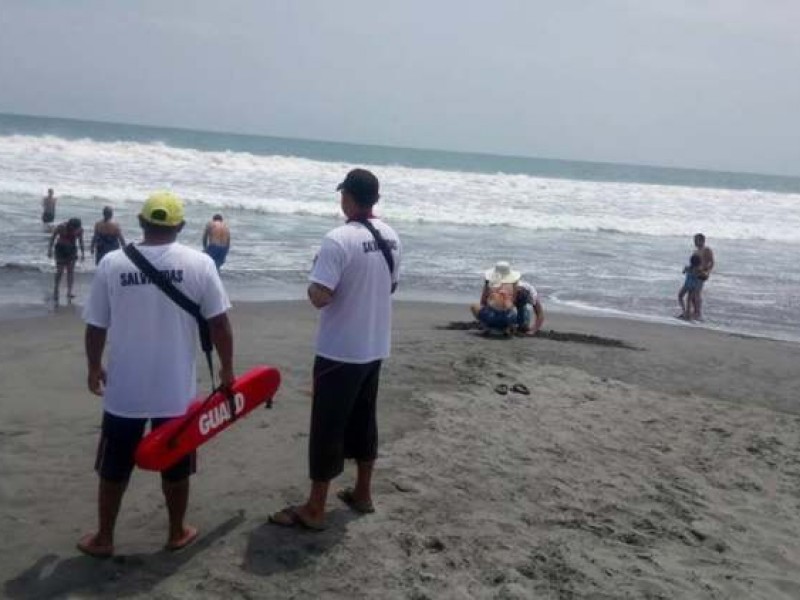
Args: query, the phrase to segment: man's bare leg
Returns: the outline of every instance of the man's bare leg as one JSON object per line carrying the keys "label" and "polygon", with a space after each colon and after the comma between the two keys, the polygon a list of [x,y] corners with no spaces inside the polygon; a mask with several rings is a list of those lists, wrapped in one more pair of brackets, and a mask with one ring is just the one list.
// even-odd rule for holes
{"label": "man's bare leg", "polygon": [[364,504],[372,504],[371,493],[371,481],[374,468],[374,461],[357,462],[357,477],[355,486],[353,490],[353,498],[356,502]]}
{"label": "man's bare leg", "polygon": [[98,492],[98,517],[99,525],[97,533],[85,536],[78,542],[78,548],[88,554],[98,556],[106,556],[113,553],[114,530],[122,499],[127,486],[127,482],[115,482],[100,478]]}
{"label": "man's bare leg", "polygon": [[694,306],[692,317],[697,320],[702,320],[702,302],[701,293],[699,290],[691,293],[691,302]]}
{"label": "man's bare leg", "polygon": [[53,298],[55,302],[58,302],[59,296],[59,289],[63,273],[65,267],[61,264],[57,264],[54,282],[54,289]]}
{"label": "man's bare leg", "polygon": [[75,262],[73,261],[66,266],[67,276],[67,296],[68,300],[74,299],[73,290],[74,276],[74,272]]}
{"label": "man's bare leg", "polygon": [[329,481],[320,482],[316,481],[312,481],[310,493],[308,498],[305,504],[296,508],[296,512],[305,522],[321,525],[324,521],[325,508],[330,484]]}
{"label": "man's bare leg", "polygon": [[170,482],[162,478],[162,489],[166,502],[169,519],[169,531],[167,545],[168,549],[176,550],[184,547],[196,539],[198,533],[196,528],[186,525],[184,521],[187,509],[190,485],[188,476],[180,481]]}

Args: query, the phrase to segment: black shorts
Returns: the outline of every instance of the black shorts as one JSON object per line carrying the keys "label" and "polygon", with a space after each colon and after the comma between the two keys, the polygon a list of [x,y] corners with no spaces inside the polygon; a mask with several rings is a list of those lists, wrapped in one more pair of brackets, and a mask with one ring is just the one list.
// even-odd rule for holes
{"label": "black shorts", "polygon": [[376,407],[381,361],[379,360],[364,364],[343,363],[317,356],[314,365],[314,385],[309,452],[310,478],[316,482],[330,481],[342,472],[345,458],[351,458],[361,462],[373,461],[377,456],[378,437]]}
{"label": "black shorts", "polygon": [[[139,442],[143,436],[148,419],[142,418],[131,418],[121,417],[104,412],[103,416],[101,436],[96,457],[95,470],[102,479],[114,482],[125,482],[129,479],[134,467],[134,455]],[[162,478],[167,481],[174,482],[181,481],[196,472],[196,453],[192,452],[171,468],[162,472]],[[170,419],[164,418],[150,418],[151,428],[155,429]]]}
{"label": "black shorts", "polygon": [[77,259],[77,247],[74,245],[56,243],[54,249],[54,254],[56,263],[57,265],[74,263]]}
{"label": "black shorts", "polygon": [[44,211],[42,215],[42,222],[45,224],[50,224],[54,222],[55,218],[55,213],[53,212],[48,211]]}

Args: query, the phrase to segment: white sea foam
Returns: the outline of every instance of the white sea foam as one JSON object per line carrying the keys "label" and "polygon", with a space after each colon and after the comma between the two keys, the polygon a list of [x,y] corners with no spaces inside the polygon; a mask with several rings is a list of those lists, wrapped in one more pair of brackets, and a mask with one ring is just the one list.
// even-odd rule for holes
{"label": "white sea foam", "polygon": [[[800,194],[623,183],[608,183],[546,178],[521,175],[468,173],[393,166],[376,167],[387,203],[380,210],[394,221],[482,226],[511,226],[528,229],[604,231],[657,236],[688,236],[700,230],[717,239],[759,239],[790,242],[800,242]],[[157,188],[173,188],[189,202],[272,213],[334,216],[340,213],[334,189],[350,165],[285,156],[265,156],[242,152],[215,152],[171,147],[160,143],[100,142],[87,139],[69,140],[51,136],[0,135],[0,193],[40,195],[44,187],[55,186],[59,195],[85,199],[101,199],[114,205],[140,199]]]}

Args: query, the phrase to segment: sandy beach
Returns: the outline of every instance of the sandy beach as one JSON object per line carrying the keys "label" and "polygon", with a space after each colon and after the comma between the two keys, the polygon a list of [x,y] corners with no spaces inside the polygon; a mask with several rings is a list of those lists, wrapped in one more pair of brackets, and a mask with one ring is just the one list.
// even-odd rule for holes
{"label": "sandy beach", "polygon": [[[200,541],[178,555],[161,552],[167,522],[157,474],[136,471],[119,519],[115,558],[103,562],[79,555],[74,542],[95,525],[96,477],[92,470],[100,420],[101,402],[86,391],[82,324],[72,309],[46,317],[0,321],[0,533],[0,593],[8,598],[89,597],[196,598],[800,598],[800,426],[800,345],[684,327],[597,317],[548,314],[543,338],[493,340],[447,324],[468,319],[465,307],[407,302],[396,303],[393,358],[385,366],[380,403],[381,456],[376,475],[376,514],[359,517],[332,498],[327,530],[319,534],[268,526],[267,516],[287,503],[301,500],[307,490],[306,451],[316,313],[304,303],[237,304],[231,314],[235,331],[237,370],[264,362],[280,367],[285,381],[271,410],[259,410],[201,449],[199,473],[194,479],[188,519],[203,532]],[[523,382],[532,393],[499,395],[494,387]],[[334,486],[350,484],[350,470]]]}

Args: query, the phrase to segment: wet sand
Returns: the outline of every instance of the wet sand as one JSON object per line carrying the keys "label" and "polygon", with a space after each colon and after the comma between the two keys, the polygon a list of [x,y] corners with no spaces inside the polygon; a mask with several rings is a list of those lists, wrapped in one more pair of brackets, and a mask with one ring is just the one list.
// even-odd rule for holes
{"label": "wet sand", "polygon": [[[0,352],[0,590],[6,597],[315,598],[800,598],[800,414],[796,397],[800,384],[800,345],[731,335],[690,327],[675,327],[607,318],[549,315],[542,338],[488,339],[448,324],[467,319],[465,307],[405,302],[396,304],[394,356],[385,365],[380,403],[382,444],[375,485],[377,514],[358,517],[332,498],[327,531],[318,533],[280,529],[266,524],[268,513],[302,499],[307,488],[306,452],[315,312],[303,303],[237,304],[232,314],[238,369],[264,362],[280,366],[285,381],[272,410],[259,410],[201,449],[199,474],[194,478],[189,519],[202,530],[201,541],[178,555],[161,552],[167,522],[157,475],[137,471],[124,502],[117,530],[117,557],[103,562],[84,557],[73,548],[77,538],[94,526],[96,481],[92,468],[100,418],[100,401],[86,392],[81,321],[69,310],[45,317],[0,322],[4,344]],[[523,383],[532,393],[498,395],[496,386]],[[334,486],[350,484],[352,468]]]}

